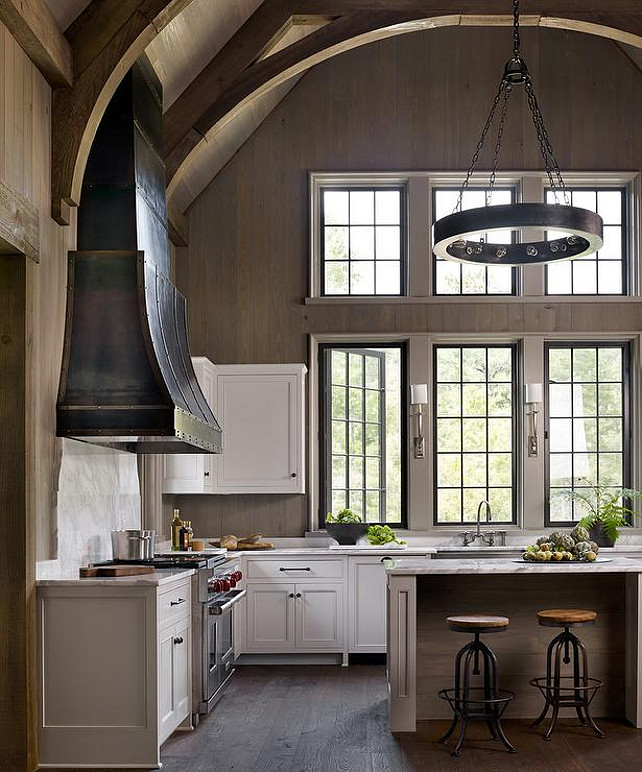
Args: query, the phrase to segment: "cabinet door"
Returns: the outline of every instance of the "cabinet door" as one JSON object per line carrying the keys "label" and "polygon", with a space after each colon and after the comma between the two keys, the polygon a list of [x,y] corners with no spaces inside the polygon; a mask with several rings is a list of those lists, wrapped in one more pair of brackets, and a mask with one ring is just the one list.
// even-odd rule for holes
{"label": "cabinet door", "polygon": [[175,727],[191,713],[191,621],[187,619],[175,625],[173,641],[173,660],[172,664],[173,676],[174,710]]}
{"label": "cabinet door", "polygon": [[160,630],[159,637],[159,660],[158,687],[159,691],[158,700],[159,742],[162,743],[169,736],[176,726],[174,687],[175,680],[174,671],[174,625],[168,625]]}
{"label": "cabinet door", "polygon": [[292,649],[294,636],[295,588],[294,584],[285,584],[276,583],[267,585],[251,585],[247,586],[246,605],[246,651],[275,652],[283,652]]}
{"label": "cabinet door", "polygon": [[342,604],[343,594],[343,584],[322,584],[296,584],[295,600],[296,610],[296,648],[306,650],[341,650],[343,645],[342,630],[343,608]]}
{"label": "cabinet door", "polygon": [[305,493],[304,466],[304,415],[303,366],[298,366],[298,372],[278,370],[272,371],[266,366],[234,366],[217,368],[216,391],[216,414],[224,429],[223,453],[216,460],[217,475],[216,486],[219,493]]}
{"label": "cabinet door", "polygon": [[350,557],[349,592],[349,653],[381,653],[386,651],[386,583],[385,570],[380,557]]}

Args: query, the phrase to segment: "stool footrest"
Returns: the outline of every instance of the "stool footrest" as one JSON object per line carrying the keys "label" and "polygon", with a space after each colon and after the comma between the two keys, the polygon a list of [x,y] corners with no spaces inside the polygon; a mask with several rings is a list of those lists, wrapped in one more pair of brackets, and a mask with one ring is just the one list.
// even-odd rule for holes
{"label": "stool footrest", "polygon": [[471,688],[467,699],[463,699],[462,695],[458,697],[455,689],[443,689],[439,691],[438,696],[449,703],[455,713],[470,720],[487,720],[491,717],[501,716],[509,702],[515,698],[515,693],[507,690],[501,690],[493,697],[485,697],[485,689],[480,688]]}
{"label": "stool footrest", "polygon": [[[571,703],[567,700],[578,700],[580,705],[590,704],[598,690],[602,687],[603,683],[601,680],[594,678],[587,678],[586,683],[575,684],[573,676],[560,676],[560,686],[549,683],[545,677],[531,679],[529,683],[539,689],[545,698],[553,698],[560,707],[567,706],[572,707],[576,706],[574,701]],[[577,697],[577,692],[581,692],[581,697]]]}

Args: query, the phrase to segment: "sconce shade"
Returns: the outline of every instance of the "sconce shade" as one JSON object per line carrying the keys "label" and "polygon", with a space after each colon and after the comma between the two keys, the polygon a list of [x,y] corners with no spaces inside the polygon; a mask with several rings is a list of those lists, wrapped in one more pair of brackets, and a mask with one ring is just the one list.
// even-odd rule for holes
{"label": "sconce shade", "polygon": [[543,400],[543,387],[541,383],[526,383],[525,386],[525,403],[541,403]]}
{"label": "sconce shade", "polygon": [[421,404],[428,404],[428,388],[427,384],[412,384],[410,387],[411,393],[411,397],[410,401],[412,405]]}

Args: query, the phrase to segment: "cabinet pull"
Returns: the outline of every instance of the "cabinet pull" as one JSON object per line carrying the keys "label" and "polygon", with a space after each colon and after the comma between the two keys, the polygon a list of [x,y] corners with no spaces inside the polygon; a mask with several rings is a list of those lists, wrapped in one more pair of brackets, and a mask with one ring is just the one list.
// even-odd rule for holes
{"label": "cabinet pull", "polygon": [[281,567],[278,569],[282,572],[293,571],[311,571],[311,567],[297,567],[291,568]]}
{"label": "cabinet pull", "polygon": [[179,645],[183,643],[183,638],[179,636],[180,637],[176,637],[172,640],[175,645]]}
{"label": "cabinet pull", "polygon": [[302,597],[301,593],[297,593],[296,596],[296,598],[300,598]]}
{"label": "cabinet pull", "polygon": [[381,558],[380,562],[383,563],[387,560],[391,560],[395,559],[390,556],[385,556]]}
{"label": "cabinet pull", "polygon": [[182,603],[186,602],[186,599],[181,598],[177,598],[179,599],[175,601],[170,601],[170,606],[174,606],[179,605]]}
{"label": "cabinet pull", "polygon": [[209,477],[210,476],[210,472],[209,471],[205,471],[204,474],[205,477]]}

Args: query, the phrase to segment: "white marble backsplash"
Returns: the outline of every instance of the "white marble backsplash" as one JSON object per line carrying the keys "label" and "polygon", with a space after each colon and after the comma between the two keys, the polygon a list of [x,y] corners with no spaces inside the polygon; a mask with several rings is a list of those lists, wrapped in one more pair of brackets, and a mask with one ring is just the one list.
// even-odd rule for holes
{"label": "white marble backsplash", "polygon": [[57,509],[54,518],[56,526],[57,559],[37,563],[37,579],[52,579],[78,576],[78,567],[91,562],[112,558],[110,531],[116,529],[141,527],[140,490],[136,455],[71,440],[63,440],[62,461],[58,480]]}

